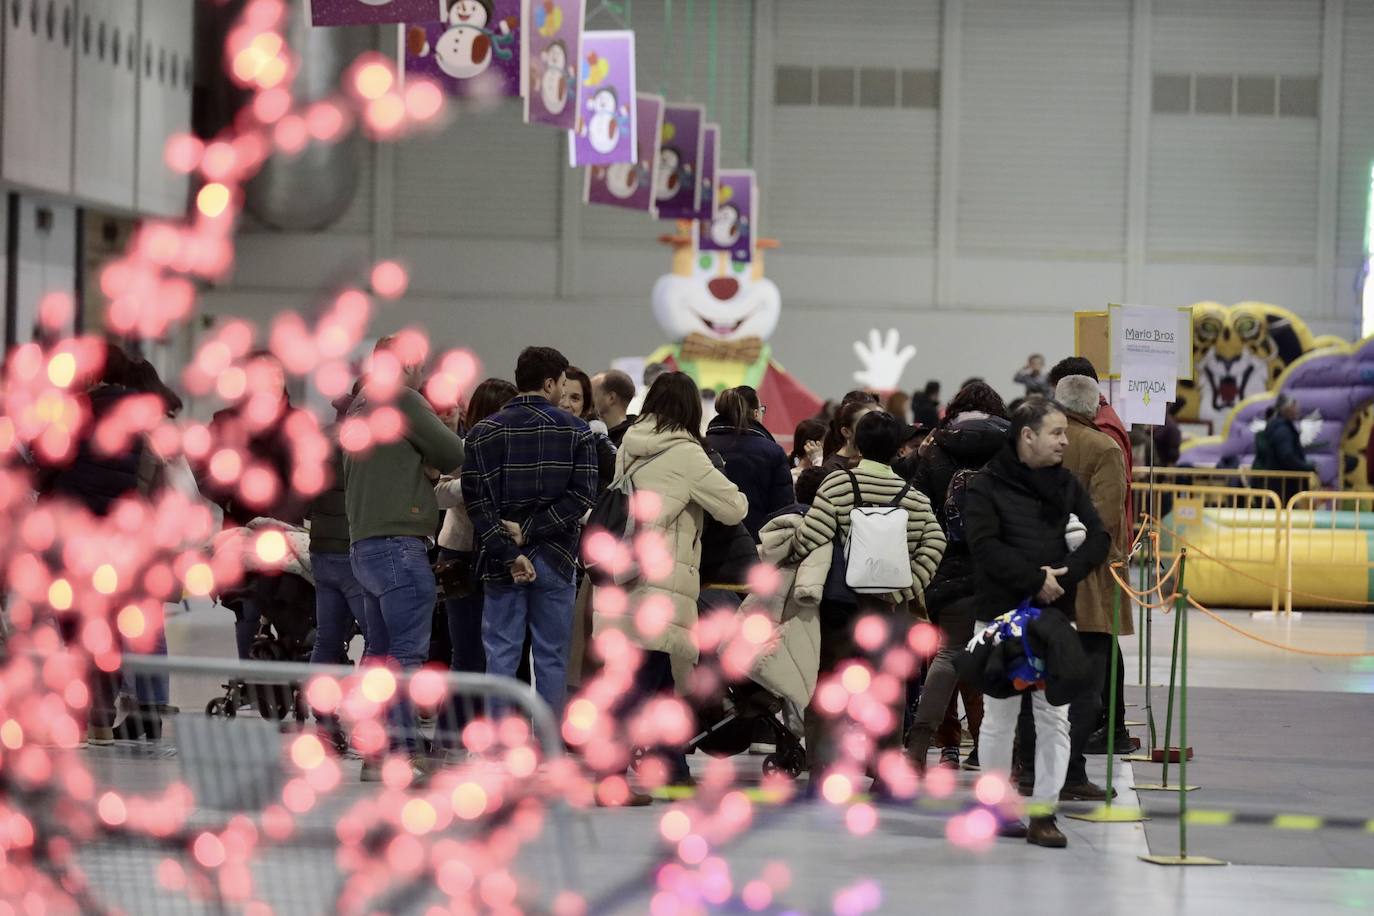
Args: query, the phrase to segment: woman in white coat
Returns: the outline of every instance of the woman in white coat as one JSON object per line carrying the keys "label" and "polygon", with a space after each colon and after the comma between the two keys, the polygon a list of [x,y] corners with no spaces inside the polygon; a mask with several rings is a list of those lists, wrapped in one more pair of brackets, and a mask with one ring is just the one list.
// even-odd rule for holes
{"label": "woman in white coat", "polygon": [[[675,683],[684,685],[699,653],[692,631],[696,623],[700,580],[701,534],[707,514],[728,526],[743,521],[748,508],[745,496],[711,461],[700,438],[702,409],[700,394],[692,378],[678,371],[658,376],[646,396],[640,417],[627,432],[617,456],[616,478],[631,474],[635,490],[653,492],[662,500],[656,519],[639,529],[660,536],[673,562],[671,570],[652,581],[647,575],[630,593],[627,613],[616,617],[594,614],[594,634],[618,628],[646,651],[632,686],[617,706],[616,715],[624,719],[650,697],[673,690]],[[641,621],[635,613],[645,602],[658,603],[665,597],[673,610],[669,620]],[[678,751],[668,763],[674,782],[689,779],[685,756]]]}

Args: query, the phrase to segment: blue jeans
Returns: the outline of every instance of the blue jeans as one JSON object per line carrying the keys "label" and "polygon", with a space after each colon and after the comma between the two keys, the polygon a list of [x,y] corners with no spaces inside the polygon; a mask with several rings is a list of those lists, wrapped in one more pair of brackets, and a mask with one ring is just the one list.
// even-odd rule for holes
{"label": "blue jeans", "polygon": [[[352,571],[363,590],[367,640],[365,658],[390,658],[402,669],[417,669],[427,660],[437,588],[424,541],[415,537],[370,537],[352,544],[350,552]],[[408,701],[400,699],[389,710],[393,749],[403,744],[412,754],[418,747],[412,710]]]}
{"label": "blue jeans", "polygon": [[354,575],[349,555],[341,553],[324,553],[311,551],[310,558],[315,585],[316,603],[316,627],[315,640],[310,659],[311,663],[335,664],[348,663],[347,650],[351,632],[351,621],[356,621],[366,640],[366,632],[363,589]]}
{"label": "blue jeans", "polygon": [[518,668],[527,625],[531,633],[535,690],[552,711],[556,720],[560,719],[565,698],[568,660],[571,643],[575,586],[571,577],[562,574],[537,554],[532,560],[537,574],[534,582],[525,584],[486,583],[482,622],[482,636],[487,658],[487,672],[513,678]]}

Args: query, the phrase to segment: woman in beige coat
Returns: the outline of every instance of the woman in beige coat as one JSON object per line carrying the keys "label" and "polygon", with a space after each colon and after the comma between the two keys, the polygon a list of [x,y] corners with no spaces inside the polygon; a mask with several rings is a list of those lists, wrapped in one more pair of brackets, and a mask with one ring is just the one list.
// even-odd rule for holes
{"label": "woman in beige coat", "polygon": [[[594,634],[618,628],[646,651],[633,685],[618,705],[616,715],[624,718],[649,697],[671,690],[675,683],[683,685],[699,655],[694,637],[700,582],[701,535],[706,514],[729,526],[741,522],[748,511],[745,496],[713,464],[700,439],[702,408],[700,394],[692,378],[678,371],[657,377],[646,397],[640,416],[626,434],[617,456],[616,479],[631,475],[636,492],[654,492],[662,502],[656,519],[639,529],[660,536],[674,563],[665,575],[652,580],[646,575],[630,594],[627,612],[614,618],[594,611]],[[686,778],[686,758],[679,753],[672,763],[675,778]],[[668,618],[636,613],[642,608],[666,607],[672,611]],[[604,606],[594,599],[594,608]]]}

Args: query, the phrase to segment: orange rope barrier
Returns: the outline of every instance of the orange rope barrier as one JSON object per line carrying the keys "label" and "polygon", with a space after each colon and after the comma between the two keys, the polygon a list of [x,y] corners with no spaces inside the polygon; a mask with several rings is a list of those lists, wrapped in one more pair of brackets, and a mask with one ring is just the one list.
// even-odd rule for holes
{"label": "orange rope barrier", "polygon": [[1270,588],[1294,595],[1335,604],[1358,607],[1367,607],[1372,603],[1367,600],[1345,599],[1298,590],[1285,585],[1274,583],[1248,573],[1210,554],[1173,529],[1155,519],[1155,524],[1202,557],[1241,577]]}
{"label": "orange rope barrier", "polygon": [[1374,651],[1362,652],[1340,652],[1302,648],[1274,641],[1250,632],[1228,621],[1216,613],[1205,607],[1189,596],[1188,603],[1193,607],[1218,623],[1242,636],[1273,648],[1298,654],[1313,656],[1339,658],[1361,658],[1374,657]]}

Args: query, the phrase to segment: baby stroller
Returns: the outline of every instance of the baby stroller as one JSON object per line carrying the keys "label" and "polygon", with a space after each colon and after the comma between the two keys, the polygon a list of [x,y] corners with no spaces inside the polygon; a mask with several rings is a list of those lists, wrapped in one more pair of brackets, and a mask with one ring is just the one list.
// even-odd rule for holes
{"label": "baby stroller", "polygon": [[697,711],[702,730],[689,742],[685,750],[689,753],[698,749],[713,756],[726,757],[746,753],[757,738],[757,730],[760,724],[771,734],[775,750],[763,758],[762,771],[765,776],[781,773],[798,779],[807,769],[804,747],[796,735],[779,720],[785,702],[752,680],[729,686],[722,701],[714,707]]}
{"label": "baby stroller", "polygon": [[[728,686],[723,697],[715,704],[696,710],[701,729],[684,750],[689,753],[699,749],[714,756],[726,757],[745,753],[766,733],[775,749],[763,759],[762,770],[764,776],[780,773],[796,778],[807,770],[805,750],[799,738],[780,721],[785,701],[752,680],[745,681]],[[731,549],[741,558],[733,561],[728,557],[717,563],[714,572],[719,581],[746,581],[748,566],[756,556],[751,539],[742,526],[736,526]],[[699,609],[739,607],[741,596],[729,590],[713,589],[708,586],[699,598]]]}
{"label": "baby stroller", "polygon": [[[267,574],[249,572],[241,585],[222,594],[219,601],[241,618],[250,602],[260,611],[258,627],[251,644],[250,658],[255,661],[283,661],[308,662],[315,640],[315,589],[309,580],[294,573]],[[298,684],[255,684],[235,679],[223,685],[224,695],[210,700],[205,711],[209,717],[234,717],[241,706],[253,704],[264,719],[282,720],[293,714],[297,721],[305,721],[310,714]]]}

